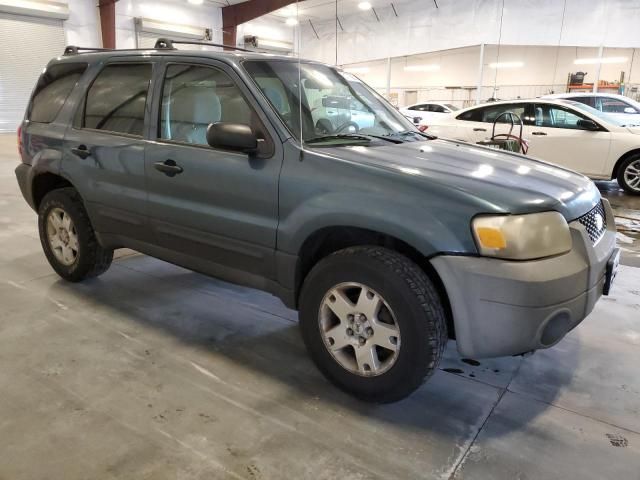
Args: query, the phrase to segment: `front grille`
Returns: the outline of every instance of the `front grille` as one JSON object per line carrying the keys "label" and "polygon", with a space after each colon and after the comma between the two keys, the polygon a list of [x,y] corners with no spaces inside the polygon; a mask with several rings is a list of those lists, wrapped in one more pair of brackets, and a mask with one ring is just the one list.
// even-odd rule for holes
{"label": "front grille", "polygon": [[[585,228],[589,237],[593,244],[597,243],[604,234],[607,228],[605,212],[601,200],[593,209],[578,219],[578,220]],[[599,216],[601,221],[597,220]]]}

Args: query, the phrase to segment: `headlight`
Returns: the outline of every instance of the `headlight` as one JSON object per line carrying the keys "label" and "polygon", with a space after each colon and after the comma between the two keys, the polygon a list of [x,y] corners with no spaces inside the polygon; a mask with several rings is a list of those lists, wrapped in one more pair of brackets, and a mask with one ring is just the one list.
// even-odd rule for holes
{"label": "headlight", "polygon": [[473,219],[472,228],[476,244],[481,255],[516,260],[528,260],[566,253],[572,248],[572,242],[569,227],[563,216],[557,212],[542,212],[533,214],[518,215],[480,216]]}

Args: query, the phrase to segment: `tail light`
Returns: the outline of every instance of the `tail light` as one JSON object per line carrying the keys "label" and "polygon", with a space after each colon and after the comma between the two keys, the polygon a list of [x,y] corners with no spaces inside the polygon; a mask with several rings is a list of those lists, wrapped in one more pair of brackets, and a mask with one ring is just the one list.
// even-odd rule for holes
{"label": "tail light", "polygon": [[18,146],[18,152],[20,156],[21,161],[22,159],[23,146],[22,143],[22,126],[20,125],[17,130],[17,134],[18,140],[17,144]]}
{"label": "tail light", "polygon": [[428,127],[427,125],[421,125],[417,128],[422,132],[427,131]]}

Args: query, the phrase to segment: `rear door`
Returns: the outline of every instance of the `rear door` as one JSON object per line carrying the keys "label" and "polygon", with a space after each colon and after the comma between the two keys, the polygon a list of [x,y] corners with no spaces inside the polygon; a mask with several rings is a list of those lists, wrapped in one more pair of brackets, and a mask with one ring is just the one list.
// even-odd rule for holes
{"label": "rear door", "polygon": [[151,240],[146,217],[147,200],[144,157],[145,143],[145,120],[149,118],[149,95],[154,64],[150,59],[141,57],[129,57],[94,67],[92,79],[76,112],[73,126],[69,127],[66,134],[62,170],[78,189],[84,200],[97,232],[146,241]]}
{"label": "rear door", "polygon": [[[157,242],[161,247],[235,270],[252,273],[264,277],[272,277],[278,217],[278,181],[282,160],[282,144],[272,141],[277,137],[241,79],[224,63],[213,60],[182,59],[178,62],[168,61],[163,67],[155,94],[152,135],[155,140],[149,144],[146,153],[146,167],[150,222]],[[208,125],[217,122],[249,124],[260,140],[258,155],[211,148],[206,142],[206,132]],[[163,172],[163,164],[172,164],[182,170],[176,175]]]}
{"label": "rear door", "polygon": [[536,103],[534,111],[535,123],[526,128],[530,142],[528,155],[575,170],[584,174],[595,177],[602,176],[605,172],[611,141],[611,133],[602,127],[596,131],[588,130],[580,125],[580,120],[591,120],[581,113],[568,107],[543,103]]}

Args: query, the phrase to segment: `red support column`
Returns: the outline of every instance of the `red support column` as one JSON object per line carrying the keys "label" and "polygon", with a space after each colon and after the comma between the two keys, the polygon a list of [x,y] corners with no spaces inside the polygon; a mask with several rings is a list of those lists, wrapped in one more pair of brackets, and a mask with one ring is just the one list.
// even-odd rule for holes
{"label": "red support column", "polygon": [[222,8],[223,30],[223,45],[236,46],[237,25],[244,23],[295,2],[297,0],[250,0],[245,2],[232,5]]}
{"label": "red support column", "polygon": [[103,48],[116,49],[115,20],[115,3],[119,0],[100,0],[98,4],[101,25],[102,39],[102,44]]}

